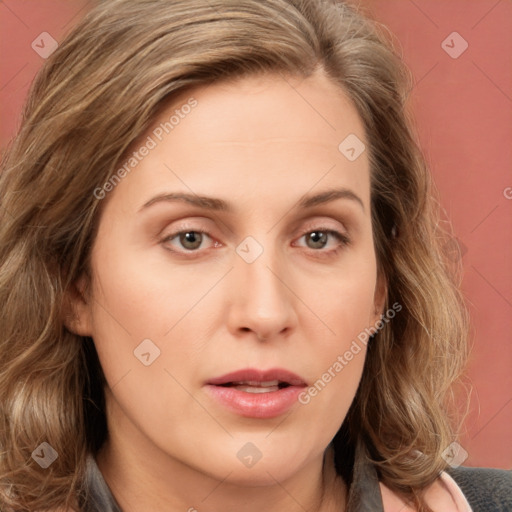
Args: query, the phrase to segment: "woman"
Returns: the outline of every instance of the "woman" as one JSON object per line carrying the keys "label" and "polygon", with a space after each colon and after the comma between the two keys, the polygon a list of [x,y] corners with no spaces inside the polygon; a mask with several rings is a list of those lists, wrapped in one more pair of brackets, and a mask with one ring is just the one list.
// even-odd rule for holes
{"label": "woman", "polygon": [[448,418],[448,392],[464,363],[465,315],[460,296],[443,261],[428,174],[405,113],[409,76],[376,27],[348,6],[330,1],[262,0],[111,0],[95,7],[48,60],[32,87],[20,131],[3,163],[0,179],[1,408],[1,510],[84,510],[88,511],[201,510],[429,511],[504,510],[511,502],[509,473],[496,470],[448,470],[446,452],[454,439]]}

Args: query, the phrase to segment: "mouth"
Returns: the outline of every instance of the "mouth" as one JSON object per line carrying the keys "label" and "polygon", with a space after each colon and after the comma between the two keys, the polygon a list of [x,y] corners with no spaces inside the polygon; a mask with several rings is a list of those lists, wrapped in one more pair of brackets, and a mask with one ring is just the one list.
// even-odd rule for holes
{"label": "mouth", "polygon": [[287,370],[281,369],[262,370],[250,369],[244,369],[211,379],[205,385],[207,391],[217,404],[240,416],[263,419],[276,417],[288,411],[297,400],[298,395],[307,385],[304,379]]}
{"label": "mouth", "polygon": [[224,387],[228,387],[236,389],[243,392],[252,393],[266,393],[278,391],[279,389],[283,389],[291,385],[287,382],[276,380],[271,381],[260,382],[258,381],[243,381],[229,382],[220,386]]}

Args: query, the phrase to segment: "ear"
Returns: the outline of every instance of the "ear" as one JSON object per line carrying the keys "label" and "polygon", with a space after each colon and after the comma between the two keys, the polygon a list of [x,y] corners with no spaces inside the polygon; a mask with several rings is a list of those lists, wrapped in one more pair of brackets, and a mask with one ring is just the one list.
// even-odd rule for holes
{"label": "ear", "polygon": [[386,304],[388,292],[388,285],[386,277],[382,271],[378,271],[374,296],[374,307],[372,319],[372,325],[374,325],[377,321],[381,319],[381,315],[385,313],[384,309]]}
{"label": "ear", "polygon": [[69,331],[80,336],[92,336],[92,324],[91,305],[86,293],[86,276],[82,275],[78,280],[71,284],[69,288],[65,291],[62,311],[64,324]]}

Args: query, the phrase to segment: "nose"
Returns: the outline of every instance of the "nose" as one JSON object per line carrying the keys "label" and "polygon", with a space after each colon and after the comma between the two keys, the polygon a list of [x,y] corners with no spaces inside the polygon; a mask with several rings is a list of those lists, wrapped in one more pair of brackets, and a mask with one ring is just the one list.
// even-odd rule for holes
{"label": "nose", "polygon": [[293,292],[293,285],[291,272],[286,270],[285,262],[272,255],[270,248],[266,247],[261,255],[250,264],[236,254],[235,269],[230,273],[230,284],[227,292],[230,296],[228,315],[228,326],[231,333],[235,336],[240,338],[252,336],[261,341],[270,341],[276,338],[291,335],[297,324],[296,303],[297,299]]}

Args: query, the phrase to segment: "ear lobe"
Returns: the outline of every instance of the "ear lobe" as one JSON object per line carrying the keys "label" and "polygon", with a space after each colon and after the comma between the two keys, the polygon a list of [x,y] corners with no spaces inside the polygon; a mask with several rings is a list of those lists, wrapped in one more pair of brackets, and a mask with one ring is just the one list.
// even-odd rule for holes
{"label": "ear lobe", "polygon": [[90,305],[87,300],[84,292],[86,280],[86,276],[81,276],[78,280],[71,284],[64,294],[62,313],[62,320],[67,329],[73,333],[82,336],[92,336],[92,326]]}

